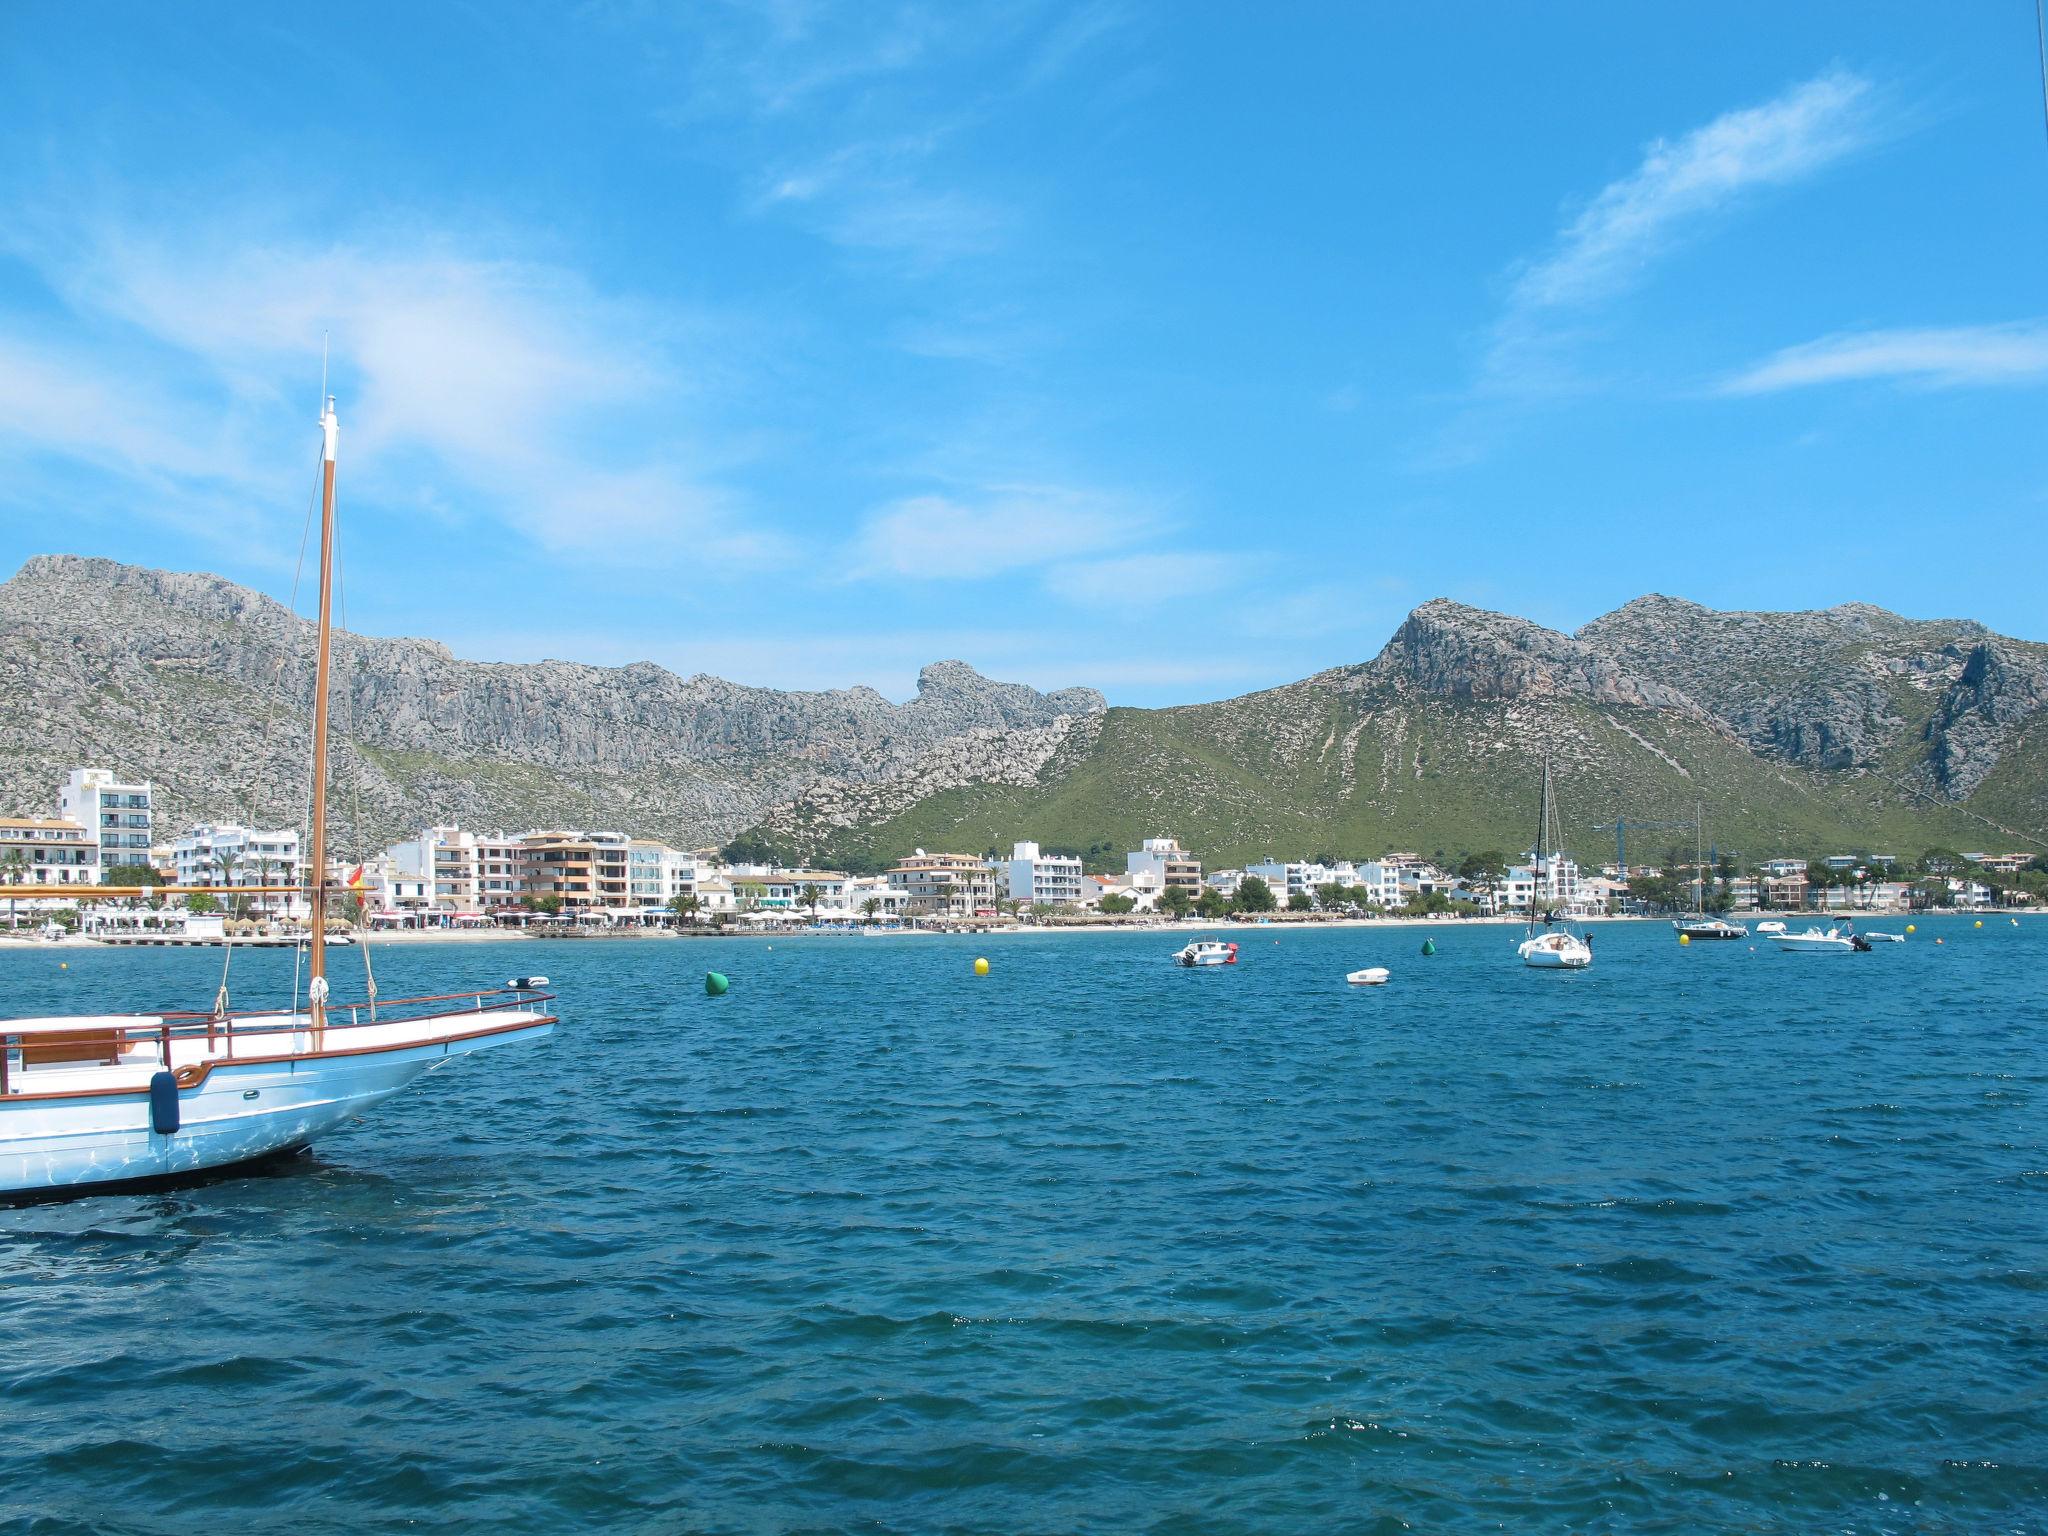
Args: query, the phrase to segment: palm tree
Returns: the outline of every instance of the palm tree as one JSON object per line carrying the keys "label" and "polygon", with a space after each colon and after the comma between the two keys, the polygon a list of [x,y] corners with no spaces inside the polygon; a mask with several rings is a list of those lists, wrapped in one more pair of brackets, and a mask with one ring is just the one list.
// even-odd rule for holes
{"label": "palm tree", "polygon": [[[224,888],[233,888],[240,865],[239,856],[232,850],[222,848],[214,850],[210,859],[214,871],[220,877],[217,883]],[[242,898],[231,896],[227,903],[229,911],[236,917],[242,916]]]}
{"label": "palm tree", "polygon": [[[23,885],[28,867],[27,857],[20,848],[10,848],[0,858],[0,874],[4,874],[4,883],[11,886]],[[9,903],[9,925],[11,930],[17,926],[17,901],[10,896]]]}
{"label": "palm tree", "polygon": [[[260,855],[254,860],[258,886],[268,886],[272,884],[272,875],[278,862],[270,855]],[[259,915],[263,912],[267,898],[259,895],[255,900],[255,906]]]}
{"label": "palm tree", "polygon": [[822,898],[822,890],[815,884],[807,884],[802,887],[800,894],[800,901],[809,909],[813,923],[817,921],[817,911]]}
{"label": "palm tree", "polygon": [[873,896],[869,896],[862,901],[860,908],[863,918],[871,924],[882,906],[881,898]]}
{"label": "palm tree", "polygon": [[693,893],[680,893],[671,898],[669,904],[670,908],[680,919],[693,924],[701,903],[700,898]]}

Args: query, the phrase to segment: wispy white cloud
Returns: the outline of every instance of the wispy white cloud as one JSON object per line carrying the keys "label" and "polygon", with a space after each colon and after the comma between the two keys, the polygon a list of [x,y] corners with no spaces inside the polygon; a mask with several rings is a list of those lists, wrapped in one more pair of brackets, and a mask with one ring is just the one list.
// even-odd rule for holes
{"label": "wispy white cloud", "polygon": [[755,203],[756,211],[786,213],[820,236],[847,250],[894,256],[921,271],[1000,249],[1019,223],[1014,211],[985,193],[947,184],[932,162],[949,129],[929,125],[914,134],[864,139],[841,145],[823,155],[785,165],[772,173]]}
{"label": "wispy white cloud", "polygon": [[2038,320],[2014,324],[1966,327],[1882,329],[1837,334],[1783,349],[1720,384],[1721,394],[1752,395],[1818,385],[1877,379],[1912,381],[1929,387],[1989,386],[2023,384],[2048,379],[2048,321]]}
{"label": "wispy white cloud", "polygon": [[[693,466],[683,407],[689,399],[686,323],[655,304],[604,296],[564,267],[482,256],[434,233],[387,234],[324,244],[243,231],[147,238],[125,228],[72,220],[63,239],[39,243],[32,225],[9,242],[71,307],[73,343],[61,354],[45,351],[12,387],[33,389],[43,404],[11,415],[16,439],[196,493],[203,482],[227,480],[255,492],[267,488],[257,464],[280,456],[233,450],[207,422],[227,404],[243,415],[311,414],[308,364],[331,332],[351,482],[406,498],[435,481],[552,551],[602,558],[687,543],[695,554],[743,561],[764,553],[765,537],[737,530],[725,497]],[[124,380],[128,404],[94,413],[91,402],[107,395],[109,374]]]}
{"label": "wispy white cloud", "polygon": [[1034,485],[999,485],[970,500],[935,493],[898,500],[869,514],[855,540],[849,571],[856,578],[983,579],[1022,569],[1044,566],[1138,543],[1159,529],[1157,516],[1122,497],[1069,487]]}
{"label": "wispy white cloud", "polygon": [[1873,83],[1851,72],[1835,68],[1758,105],[1730,111],[1677,139],[1652,141],[1635,169],[1601,189],[1562,226],[1547,250],[1512,273],[1506,307],[1492,334],[1483,375],[1486,387],[1511,390],[1555,386],[1570,377],[1564,359],[1589,311],[1640,284],[1656,261],[1684,239],[1757,192],[1806,180],[1874,142],[1887,128]]}

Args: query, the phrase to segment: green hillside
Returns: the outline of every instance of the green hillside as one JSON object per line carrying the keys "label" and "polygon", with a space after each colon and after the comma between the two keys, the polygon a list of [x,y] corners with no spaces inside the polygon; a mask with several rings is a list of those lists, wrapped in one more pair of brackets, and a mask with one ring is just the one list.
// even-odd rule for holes
{"label": "green hillside", "polygon": [[[1554,700],[1540,704],[1427,700],[1387,704],[1364,694],[1304,684],[1240,700],[1168,710],[1111,709],[1093,739],[1061,751],[1030,785],[977,784],[943,789],[899,814],[851,829],[806,826],[796,813],[772,818],[759,832],[791,855],[865,868],[920,847],[979,852],[1022,838],[1093,853],[1097,867],[1115,863],[1144,836],[1174,835],[1213,865],[1325,852],[1361,857],[1401,848],[1432,855],[1525,847],[1531,838],[1543,752],[1550,749],[1569,842],[1589,861],[1611,850],[1614,819],[1685,819],[1703,802],[1710,839],[1758,859],[1783,850],[1862,849],[1898,852],[1999,841],[1978,817],[1872,774],[1814,772],[1762,759],[1714,726],[1673,713]],[[2015,787],[2041,784],[2038,766],[2012,765]],[[2017,787],[2009,799],[2015,812],[2030,804]],[[1656,833],[1645,853],[1679,838]]]}

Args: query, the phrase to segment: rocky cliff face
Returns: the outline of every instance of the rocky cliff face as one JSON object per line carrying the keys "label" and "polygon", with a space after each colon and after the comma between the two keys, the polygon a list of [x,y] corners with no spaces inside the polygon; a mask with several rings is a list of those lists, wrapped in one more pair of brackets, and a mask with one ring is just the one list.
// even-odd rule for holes
{"label": "rocky cliff face", "polygon": [[1966,650],[1952,645],[1947,653],[1959,660],[1959,670],[1921,734],[1928,747],[1928,761],[1937,780],[1953,799],[1973,793],[1997,765],[2011,734],[2048,710],[2048,648],[1993,637]]}
{"label": "rocky cliff face", "polygon": [[1617,655],[1525,620],[1438,599],[1415,609],[1376,660],[1362,673],[1362,680],[1409,685],[1423,693],[1448,698],[1497,701],[1573,697],[1597,704],[1696,711],[1697,707],[1681,690],[1632,672]]}
{"label": "rocky cliff face", "polygon": [[1968,797],[1995,766],[2011,729],[2041,709],[2048,675],[2048,648],[1998,636],[1970,620],[1912,621],[1862,603],[1800,613],[1717,612],[1682,600],[1651,594],[1591,622],[1576,638],[1682,690],[1763,756],[1818,769],[1894,772],[1954,801]]}
{"label": "rocky cliff face", "polygon": [[[724,837],[823,778],[859,783],[899,773],[948,740],[1041,727],[1103,709],[1102,696],[1086,688],[1050,693],[988,680],[957,660],[925,667],[916,697],[897,705],[868,687],[815,693],[753,688],[702,675],[685,678],[649,663],[608,669],[557,661],[520,665],[463,662],[435,641],[339,635],[336,644],[337,811],[345,823],[357,812],[371,841],[455,817],[471,825],[600,824],[691,843]],[[23,810],[45,806],[64,770],[91,761],[152,779],[162,790],[167,823],[218,816],[288,824],[302,818],[312,627],[270,599],[211,576],[168,573],[69,557],[37,557],[0,589],[0,731],[13,747],[0,764],[0,803]]]}

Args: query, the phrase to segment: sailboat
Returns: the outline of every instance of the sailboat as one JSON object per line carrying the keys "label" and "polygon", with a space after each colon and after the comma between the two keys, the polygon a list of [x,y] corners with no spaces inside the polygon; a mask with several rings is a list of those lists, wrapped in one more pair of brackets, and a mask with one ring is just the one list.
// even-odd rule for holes
{"label": "sailboat", "polygon": [[[257,893],[309,897],[305,992],[282,1011],[231,1012],[225,978],[211,1010],[0,1020],[0,1199],[97,1192],[225,1168],[297,1150],[459,1056],[552,1034],[557,1024],[545,977],[514,978],[501,988],[380,1002],[367,963],[365,1000],[342,1004],[331,997],[327,968],[329,903],[338,892],[328,876],[326,794],[335,541],[335,477],[339,430],[334,398],[323,390],[319,591],[310,814],[310,887],[247,887]],[[192,894],[186,888],[95,887],[65,888],[68,899]],[[0,888],[0,898],[48,898],[47,886]]]}
{"label": "sailboat", "polygon": [[1527,967],[1554,969],[1583,969],[1592,963],[1590,943],[1572,929],[1569,918],[1560,919],[1554,911],[1541,911],[1541,903],[1550,880],[1552,858],[1558,853],[1557,816],[1553,798],[1550,760],[1546,753],[1543,770],[1538,834],[1533,863],[1534,880],[1531,893],[1527,935],[1518,947],[1518,953]]}
{"label": "sailboat", "polygon": [[1692,910],[1673,919],[1673,927],[1682,938],[1689,940],[1734,940],[1748,937],[1747,927],[1705,913],[1702,855],[1703,837],[1703,802],[1697,806],[1693,825],[1696,836]]}

